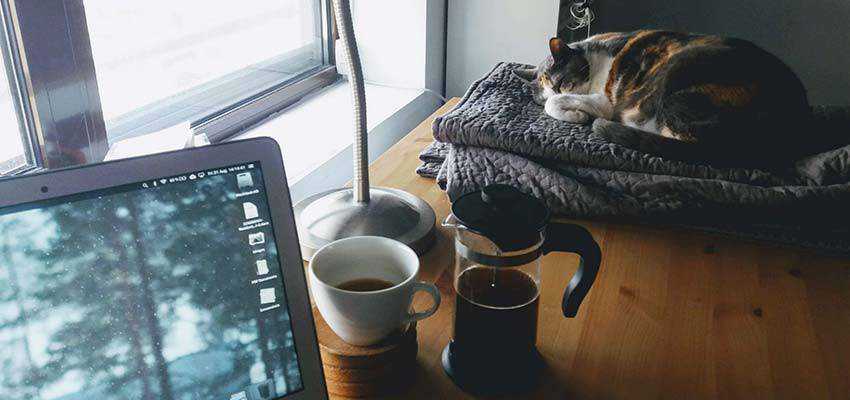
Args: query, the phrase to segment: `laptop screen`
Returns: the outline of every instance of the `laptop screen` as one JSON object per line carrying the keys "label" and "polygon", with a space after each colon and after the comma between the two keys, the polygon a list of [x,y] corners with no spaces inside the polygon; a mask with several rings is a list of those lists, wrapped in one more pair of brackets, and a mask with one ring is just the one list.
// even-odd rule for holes
{"label": "laptop screen", "polygon": [[0,209],[0,398],[53,400],[194,399],[256,400],[278,398],[302,389],[301,377],[260,164],[256,162],[166,177],[67,197]]}

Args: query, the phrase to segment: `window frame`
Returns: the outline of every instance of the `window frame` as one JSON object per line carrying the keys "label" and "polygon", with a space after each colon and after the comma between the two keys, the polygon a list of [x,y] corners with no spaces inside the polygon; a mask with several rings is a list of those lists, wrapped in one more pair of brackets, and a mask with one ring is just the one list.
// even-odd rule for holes
{"label": "window frame", "polygon": [[[16,108],[23,123],[28,165],[16,173],[29,172],[35,169],[52,169],[102,161],[106,155],[110,145],[102,110],[84,5],[84,0],[0,0],[4,24],[3,51],[11,55],[11,69],[7,64],[7,74],[10,78],[10,87],[16,87],[20,93]],[[340,78],[335,64],[333,29],[330,0],[316,0],[315,22],[321,29],[322,61],[320,65],[246,99],[234,99],[233,103],[196,121],[188,121],[194,134],[204,134],[213,142],[223,141],[268,118],[311,92],[334,83]]]}
{"label": "window frame", "polygon": [[225,140],[259,123],[285,108],[295,103],[303,97],[314,91],[330,85],[338,81],[340,76],[337,70],[334,48],[334,24],[331,5],[331,0],[318,0],[320,10],[315,16],[317,24],[321,27],[324,62],[321,66],[311,69],[288,81],[266,90],[259,94],[234,104],[228,107],[191,124],[193,131],[205,134],[213,144]]}
{"label": "window frame", "polygon": [[21,57],[15,36],[15,32],[8,1],[0,0],[0,26],[2,30],[0,34],[0,50],[5,56],[5,62],[3,66],[11,93],[12,101],[15,111],[24,152],[23,156],[24,161],[21,165],[5,171],[0,171],[0,178],[4,175],[16,175],[40,170],[42,164],[37,144],[32,133],[35,126],[32,109],[27,97],[23,96],[25,89],[20,86],[25,79]]}

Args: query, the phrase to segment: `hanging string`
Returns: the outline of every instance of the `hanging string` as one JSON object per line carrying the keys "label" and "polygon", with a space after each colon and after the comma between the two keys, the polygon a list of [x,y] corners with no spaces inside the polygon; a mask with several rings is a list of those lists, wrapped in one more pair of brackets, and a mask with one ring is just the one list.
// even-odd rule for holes
{"label": "hanging string", "polygon": [[567,28],[571,30],[571,37],[572,41],[576,40],[576,34],[579,29],[586,28],[586,37],[590,37],[591,33],[591,23],[595,20],[596,16],[590,7],[592,0],[580,0],[572,3],[569,8],[570,18],[566,25]]}

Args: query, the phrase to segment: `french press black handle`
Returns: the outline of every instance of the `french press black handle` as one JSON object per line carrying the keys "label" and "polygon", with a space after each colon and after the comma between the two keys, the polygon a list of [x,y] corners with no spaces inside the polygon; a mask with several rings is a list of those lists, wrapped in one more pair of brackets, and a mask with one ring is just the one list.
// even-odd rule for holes
{"label": "french press black handle", "polygon": [[570,318],[575,317],[582,301],[588,293],[596,278],[601,262],[601,249],[587,229],[579,225],[560,223],[550,223],[547,228],[545,241],[543,245],[543,253],[547,254],[551,252],[566,252],[575,253],[580,256],[580,262],[577,270],[570,281],[565,291],[562,303],[563,316]]}

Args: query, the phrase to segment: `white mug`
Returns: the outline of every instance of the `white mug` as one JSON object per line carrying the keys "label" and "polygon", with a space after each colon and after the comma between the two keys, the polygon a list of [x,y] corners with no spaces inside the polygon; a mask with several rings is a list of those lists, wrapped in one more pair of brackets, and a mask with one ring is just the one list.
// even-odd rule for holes
{"label": "white mug", "polygon": [[[338,240],[323,247],[314,254],[309,266],[309,277],[312,295],[321,315],[333,331],[344,341],[354,345],[365,346],[378,343],[397,330],[405,327],[411,322],[427,318],[435,313],[442,299],[435,285],[418,281],[419,261],[414,251],[402,243],[388,238],[371,236],[360,236]],[[359,279],[378,279],[390,282],[394,286],[381,290],[362,292],[345,290],[338,288],[341,284]],[[424,312],[411,312],[412,297],[418,291],[423,291],[431,295],[434,301],[433,306]]]}

